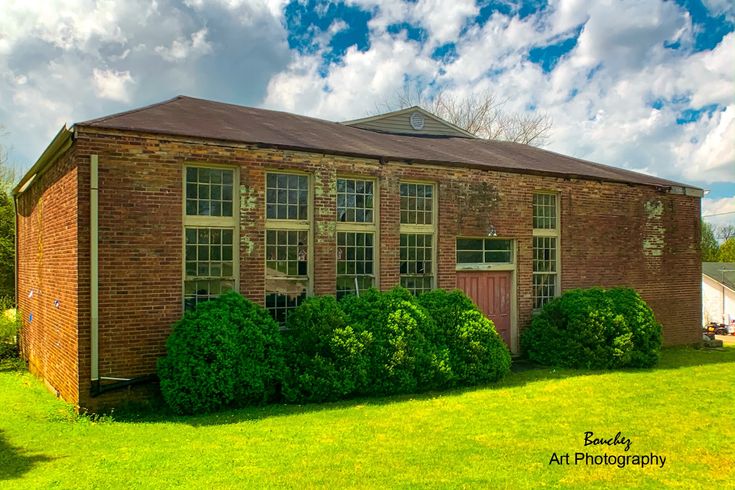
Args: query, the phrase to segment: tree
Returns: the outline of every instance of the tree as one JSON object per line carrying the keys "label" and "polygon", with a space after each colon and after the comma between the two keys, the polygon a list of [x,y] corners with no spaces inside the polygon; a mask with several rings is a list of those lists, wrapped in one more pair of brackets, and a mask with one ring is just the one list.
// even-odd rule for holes
{"label": "tree", "polygon": [[7,154],[4,148],[0,144],[0,300],[0,304],[14,303],[15,285],[15,211],[14,202],[10,194],[14,175],[7,162]]}
{"label": "tree", "polygon": [[393,101],[388,101],[378,107],[376,112],[393,111],[414,106],[418,106],[463,129],[481,138],[493,140],[511,141],[541,147],[547,143],[552,125],[551,117],[544,113],[515,113],[503,111],[502,107],[508,101],[499,99],[490,91],[477,92],[461,98],[444,91],[427,97],[417,90],[406,87],[402,93],[398,93]]}
{"label": "tree", "polygon": [[718,262],[728,262],[735,263],[735,237],[730,237],[719,247]]}
{"label": "tree", "polygon": [[704,262],[714,262],[718,261],[718,243],[716,239],[712,225],[704,221],[701,221],[701,260]]}
{"label": "tree", "polygon": [[735,237],[735,225],[731,224],[727,225],[718,226],[715,233],[717,238],[721,240],[726,241],[732,237]]}

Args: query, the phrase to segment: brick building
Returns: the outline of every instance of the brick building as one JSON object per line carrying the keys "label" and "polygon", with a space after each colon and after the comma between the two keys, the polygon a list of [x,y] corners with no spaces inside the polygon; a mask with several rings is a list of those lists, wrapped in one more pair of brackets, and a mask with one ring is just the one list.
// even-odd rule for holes
{"label": "brick building", "polygon": [[436,287],[464,289],[496,324],[512,351],[518,352],[518,332],[528,324],[534,310],[564,290],[577,287],[626,285],[636,288],[657,313],[667,345],[697,343],[701,313],[700,189],[523,145],[479,139],[418,108],[341,123],[178,96],[169,101],[63,128],[16,188],[18,240],[18,304],[23,321],[21,349],[31,368],[63,399],[89,407],[116,402],[126,391],[117,389],[146,380],[154,371],[172,324],[186,309],[230,287],[268,308],[279,321],[308,294],[345,294],[372,286],[385,289],[401,284],[416,292]]}

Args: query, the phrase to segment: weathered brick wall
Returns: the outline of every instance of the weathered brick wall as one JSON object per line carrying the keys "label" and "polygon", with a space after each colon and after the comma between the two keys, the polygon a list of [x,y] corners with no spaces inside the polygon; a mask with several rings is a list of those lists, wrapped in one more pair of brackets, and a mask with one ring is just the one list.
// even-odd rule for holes
{"label": "weathered brick wall", "polygon": [[[698,238],[699,199],[667,194],[648,187],[448,167],[399,163],[265,148],[222,142],[218,143],[78,128],[78,139],[75,144],[79,169],[79,305],[79,373],[83,405],[100,402],[86,399],[89,389],[88,187],[90,154],[99,154],[100,182],[100,375],[125,378],[155,372],[155,359],[165,353],[164,344],[171,325],[182,314],[182,180],[184,163],[210,163],[240,167],[240,291],[262,305],[264,301],[264,227],[265,173],[269,170],[297,170],[313,175],[313,291],[318,294],[335,293],[336,175],[363,175],[378,178],[380,227],[380,288],[387,289],[399,283],[399,182],[404,179],[433,181],[439,185],[438,286],[451,289],[457,283],[454,260],[456,235],[485,237],[492,225],[499,237],[514,238],[517,244],[516,286],[518,327],[526,327],[532,314],[532,194],[537,191],[555,191],[561,195],[562,288],[627,285],[639,289],[664,325],[667,345],[697,342],[701,302]],[[100,398],[110,400],[121,395],[106,395]]]}
{"label": "weathered brick wall", "polygon": [[17,286],[19,315],[22,319],[21,336],[21,349],[31,371],[44,379],[54,392],[68,401],[76,402],[78,398],[77,337],[77,171],[74,159],[74,151],[70,149],[46,172],[36,179],[17,201],[18,256]]}

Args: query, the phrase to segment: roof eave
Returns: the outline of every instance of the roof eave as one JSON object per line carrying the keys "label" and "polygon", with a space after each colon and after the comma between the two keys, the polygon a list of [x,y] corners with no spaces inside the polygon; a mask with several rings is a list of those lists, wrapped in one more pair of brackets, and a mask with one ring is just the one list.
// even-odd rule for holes
{"label": "roof eave", "polygon": [[12,194],[16,196],[21,194],[27,190],[38,175],[40,175],[62,154],[71,146],[73,139],[73,130],[68,128],[65,123],[35,163],[24,175],[13,189]]}

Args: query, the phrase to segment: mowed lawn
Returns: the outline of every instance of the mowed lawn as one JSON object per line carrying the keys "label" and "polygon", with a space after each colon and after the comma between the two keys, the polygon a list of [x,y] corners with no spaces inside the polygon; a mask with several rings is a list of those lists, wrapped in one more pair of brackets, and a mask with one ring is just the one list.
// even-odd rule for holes
{"label": "mowed lawn", "polygon": [[[53,398],[35,377],[6,365],[0,371],[0,488],[127,488],[190,487],[195,488],[342,487],[483,487],[487,488],[594,487],[629,488],[638,487],[735,488],[735,346],[720,350],[666,349],[660,366],[653,370],[612,372],[530,369],[515,372],[498,385],[419,396],[396,397],[307,406],[271,406],[224,412],[208,416],[182,417],[154,413],[120,414],[97,421],[75,415],[67,405]],[[552,453],[565,454],[588,451],[593,454],[655,454],[666,457],[665,467],[637,467],[548,465]],[[608,438],[620,431],[633,441],[630,450],[582,446],[585,430]]]}

